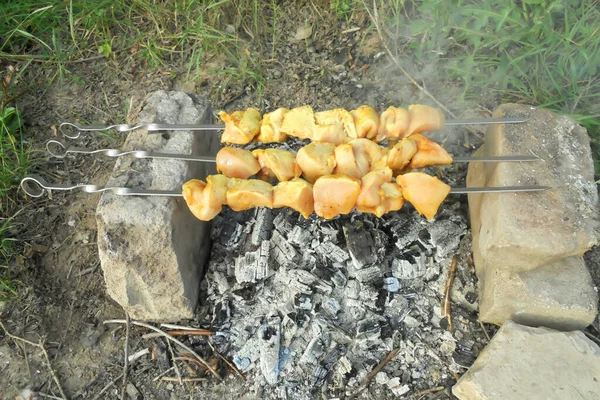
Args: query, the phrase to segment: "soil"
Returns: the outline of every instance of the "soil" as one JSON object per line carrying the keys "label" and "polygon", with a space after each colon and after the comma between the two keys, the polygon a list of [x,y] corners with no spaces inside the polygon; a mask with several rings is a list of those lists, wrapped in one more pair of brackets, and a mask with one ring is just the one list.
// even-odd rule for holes
{"label": "soil", "polygon": [[[291,16],[278,20],[277,46],[249,44],[251,53],[264,61],[265,90],[260,93],[244,83],[231,82],[226,75],[209,72],[227,65],[225,59],[216,56],[208,61],[200,82],[186,80],[187,66],[175,61],[159,69],[144,67],[128,54],[117,55],[116,60],[95,60],[66,66],[78,81],[55,82],[47,88],[49,70],[41,65],[30,66],[23,74],[20,85],[27,90],[18,103],[25,120],[28,139],[39,152],[36,167],[38,173],[55,182],[80,182],[105,184],[115,161],[101,157],[68,157],[63,160],[45,158],[42,152],[45,141],[56,136],[55,127],[61,122],[75,120],[101,124],[134,121],[145,96],[156,90],[181,90],[209,97],[215,110],[234,110],[254,106],[264,111],[309,104],[319,111],[339,107],[350,109],[365,103],[383,109],[390,105],[419,103],[432,104],[432,100],[410,84],[385,51],[366,14],[358,12],[349,23],[318,14],[309,8],[298,10],[284,4],[281,14]],[[70,399],[117,398],[121,391],[125,337],[123,327],[102,324],[106,319],[125,318],[122,309],[107,296],[97,253],[95,211],[99,196],[76,192],[54,192],[49,196],[31,200],[21,194],[23,210],[18,214],[12,235],[22,241],[25,252],[10,265],[10,275],[17,283],[18,295],[0,305],[0,320],[12,334],[36,342],[42,341],[65,393]],[[187,384],[155,381],[155,377],[168,369],[168,348],[158,339],[142,339],[143,330],[132,327],[129,337],[129,355],[148,347],[154,357],[146,355],[134,362],[128,377],[130,398],[136,398],[135,390],[143,399],[188,398],[210,399],[240,397],[245,393],[245,384],[221,362],[220,370],[229,376],[219,385],[207,375],[206,382]],[[40,349],[6,338],[0,344],[0,398],[27,397],[26,392],[60,395]],[[407,71],[458,117],[484,116],[499,104],[493,96],[483,97],[477,105],[461,101],[462,87],[439,75],[432,66],[422,65],[406,56],[401,58]],[[445,130],[434,138],[444,143],[456,155],[470,154],[480,143],[480,139],[464,129]],[[77,146],[93,148],[119,147],[125,137],[114,135],[87,135],[77,141]],[[307,40],[296,41],[292,38],[305,20],[314,29]],[[196,318],[180,324],[202,326],[207,307],[199,307]],[[204,356],[215,358],[203,337],[191,341],[202,349]],[[446,386],[421,398],[451,398]],[[361,394],[361,398],[376,398],[368,390]],[[252,393],[244,398],[260,398],[260,393]],[[495,328],[487,327],[490,336]]]}

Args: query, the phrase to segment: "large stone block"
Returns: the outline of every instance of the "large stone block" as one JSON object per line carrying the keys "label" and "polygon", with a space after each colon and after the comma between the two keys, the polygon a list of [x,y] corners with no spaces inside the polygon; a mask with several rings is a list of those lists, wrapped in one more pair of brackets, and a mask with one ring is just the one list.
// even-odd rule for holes
{"label": "large stone block", "polygon": [[461,400],[511,400],[516,399],[541,400],[600,399],[600,347],[590,340],[581,332],[559,332],[544,328],[534,328],[523,326],[508,320],[499,330],[471,367],[459,380],[453,388],[453,394]]}
{"label": "large stone block", "polygon": [[[108,293],[117,302],[135,319],[162,321],[174,321],[192,317],[197,301],[201,274],[210,251],[210,224],[199,221],[193,217],[182,198],[120,196],[107,192],[102,195],[97,210],[98,240],[99,253]],[[158,159],[140,159],[121,157],[117,161],[107,186],[124,186],[149,189],[180,190],[183,183],[192,178],[204,178],[207,174],[214,173],[214,164]],[[158,91],[150,95],[138,119],[139,123],[200,124],[212,122],[212,113],[208,100],[178,92]],[[211,132],[176,131],[172,132],[151,132],[141,129],[129,134],[123,148],[127,150],[144,150],[168,153],[206,155],[215,155],[220,146],[218,134]]]}
{"label": "large stone block", "polygon": [[528,271],[516,272],[506,268],[483,268],[479,273],[479,321],[501,325],[509,319],[524,325],[535,326],[543,326],[565,331],[585,328],[593,322],[597,314],[598,294],[594,287],[591,277],[582,257],[571,256]]}
{"label": "large stone block", "polygon": [[594,170],[591,156],[590,139],[585,129],[569,117],[557,115],[548,111],[525,105],[504,104],[496,110],[493,117],[527,117],[529,121],[519,124],[491,125],[486,134],[483,155],[494,156],[532,153],[542,158],[545,162],[501,163],[487,163],[482,166],[472,165],[469,169],[484,168],[478,171],[469,171],[470,179],[467,185],[480,186],[537,185],[549,186],[553,189],[545,192],[483,194],[469,197],[472,219],[480,223],[480,230],[474,233],[475,243],[484,259],[495,265],[503,263],[519,270],[529,270],[553,261],[574,255],[580,256],[597,243],[598,231],[598,196],[594,182]]}

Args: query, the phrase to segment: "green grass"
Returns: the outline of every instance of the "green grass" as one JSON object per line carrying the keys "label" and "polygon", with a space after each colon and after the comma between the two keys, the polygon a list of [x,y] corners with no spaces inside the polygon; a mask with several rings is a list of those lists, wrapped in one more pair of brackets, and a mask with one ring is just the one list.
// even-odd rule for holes
{"label": "green grass", "polygon": [[15,240],[8,235],[15,214],[13,210],[15,209],[14,190],[28,171],[29,165],[29,147],[24,143],[21,130],[23,123],[17,108],[2,105],[0,107],[0,159],[1,163],[0,174],[0,226],[0,300],[5,299],[10,293],[14,294],[14,285],[8,277],[8,269],[7,264],[16,253]]}
{"label": "green grass", "polygon": [[453,78],[464,83],[465,98],[476,99],[484,89],[497,92],[503,100],[530,104],[570,115],[587,128],[593,140],[597,175],[600,179],[600,145],[600,3],[596,0],[572,1],[544,0],[523,0],[518,2],[501,0],[478,1],[474,0],[429,0],[425,1],[400,1],[404,8],[399,12],[393,13],[396,19],[386,21],[410,40],[407,47],[417,59],[438,64]]}
{"label": "green grass", "polygon": [[[185,63],[189,77],[199,77],[203,72],[227,74],[234,70],[233,78],[248,83],[260,92],[265,84],[260,74],[260,61],[247,51],[247,43],[237,35],[238,31],[257,29],[262,23],[262,3],[257,0],[142,0],[128,1],[94,0],[15,0],[0,6],[0,58],[13,61],[32,60],[50,65],[54,71],[49,82],[72,76],[68,66],[71,62],[97,56],[113,59],[120,53],[129,54],[148,68],[163,68],[168,62]],[[209,70],[204,66],[216,55],[224,56],[230,67],[228,71],[217,69]]]}

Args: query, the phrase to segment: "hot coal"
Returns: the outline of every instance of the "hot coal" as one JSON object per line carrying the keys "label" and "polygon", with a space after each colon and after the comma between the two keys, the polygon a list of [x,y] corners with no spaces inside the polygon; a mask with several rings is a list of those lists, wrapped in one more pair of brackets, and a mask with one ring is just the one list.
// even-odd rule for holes
{"label": "hot coal", "polygon": [[[212,236],[214,242],[207,277],[207,304],[213,304],[212,321],[218,350],[229,357],[246,376],[249,389],[265,386],[271,389],[262,391],[263,398],[312,398],[319,392],[331,397],[353,395],[367,375],[393,348],[399,353],[390,361],[383,374],[372,380],[368,390],[379,398],[391,398],[413,390],[427,389],[436,383],[445,384],[451,373],[470,363],[472,343],[467,341],[457,347],[456,343],[466,335],[461,332],[470,322],[469,318],[458,318],[454,321],[455,337],[444,329],[440,305],[450,260],[455,253],[462,253],[459,270],[466,270],[467,247],[462,240],[466,232],[466,221],[457,206],[442,209],[435,221],[428,221],[407,208],[378,218],[365,214],[352,214],[327,221],[313,216],[307,220],[291,209],[259,209],[236,213],[227,209],[214,221]],[[467,273],[461,273],[455,284],[473,293],[474,283]]]}

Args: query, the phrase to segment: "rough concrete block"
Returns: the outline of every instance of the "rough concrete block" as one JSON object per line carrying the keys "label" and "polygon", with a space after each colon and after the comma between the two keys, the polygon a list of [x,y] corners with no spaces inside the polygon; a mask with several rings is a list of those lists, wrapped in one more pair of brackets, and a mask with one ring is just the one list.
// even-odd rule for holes
{"label": "rough concrete block", "polygon": [[[201,274],[210,251],[210,224],[195,219],[181,198],[120,196],[107,192],[102,195],[97,209],[98,241],[99,254],[109,295],[123,307],[134,319],[159,321],[174,321],[192,317],[197,301]],[[180,190],[183,183],[192,178],[203,178],[208,174],[214,173],[214,164],[156,159],[136,159],[122,156],[117,161],[107,186],[125,186],[151,189]],[[158,91],[147,97],[145,106],[139,116],[138,123],[198,124],[212,122],[212,114],[208,100],[178,92]],[[123,148],[127,150],[144,150],[168,153],[205,155],[215,155],[220,146],[218,137],[215,133],[182,131],[172,132],[149,132],[142,129],[130,133]]]}
{"label": "rough concrete block", "polygon": [[504,263],[520,270],[528,270],[558,259],[574,255],[580,256],[597,243],[598,231],[598,196],[594,182],[594,170],[591,156],[590,139],[585,129],[569,117],[556,115],[548,111],[525,105],[504,104],[496,110],[493,117],[527,117],[528,121],[521,124],[493,125],[486,132],[483,155],[493,156],[534,153],[546,162],[502,163],[486,163],[481,171],[470,171],[471,180],[468,184],[488,186],[529,185],[535,184],[553,187],[551,191],[531,193],[501,193],[470,196],[469,202],[476,219],[481,221],[476,243],[484,259],[494,264]]}
{"label": "rough concrete block", "polygon": [[459,380],[453,388],[453,394],[461,400],[511,400],[516,399],[541,400],[600,399],[600,348],[581,332],[559,332],[544,328],[534,328],[523,326],[508,320],[499,330],[471,367]]}
{"label": "rough concrete block", "polygon": [[591,277],[582,257],[573,256],[536,268],[535,270],[516,272],[509,269],[485,267],[479,275],[479,319],[484,322],[500,325],[509,319],[524,325],[535,326],[543,326],[565,331],[585,328],[593,322],[597,314],[598,294],[594,287]]}

